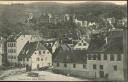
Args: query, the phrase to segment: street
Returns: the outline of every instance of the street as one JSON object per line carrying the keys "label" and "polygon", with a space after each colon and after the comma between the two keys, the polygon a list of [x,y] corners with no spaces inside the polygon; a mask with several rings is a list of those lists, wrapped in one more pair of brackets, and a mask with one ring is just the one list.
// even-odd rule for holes
{"label": "street", "polygon": [[12,70],[7,70],[3,72],[0,76],[0,80],[8,81],[7,80],[11,81],[14,80],[12,81],[16,80],[15,81],[19,80],[17,81],[22,80],[20,81],[27,80],[31,80],[29,81],[33,80],[31,81],[36,80],[37,80],[40,81],[38,80],[45,81],[89,81],[87,79],[83,79],[74,77],[70,77],[69,75],[69,77],[64,75],[58,74],[53,73],[51,70],[43,71],[33,71],[31,72],[37,73],[40,75],[37,77],[32,77],[28,76],[28,72],[24,72],[26,71],[23,69],[10,69]]}

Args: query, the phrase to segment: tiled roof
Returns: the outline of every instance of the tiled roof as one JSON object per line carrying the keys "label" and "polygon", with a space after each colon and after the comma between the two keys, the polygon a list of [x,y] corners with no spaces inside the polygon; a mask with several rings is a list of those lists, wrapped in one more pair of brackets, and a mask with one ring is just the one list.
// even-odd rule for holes
{"label": "tiled roof", "polygon": [[106,41],[102,38],[98,38],[94,39],[91,39],[89,47],[88,47],[87,51],[93,51],[91,52],[96,51],[101,51],[99,49],[102,47],[105,42]]}
{"label": "tiled roof", "polygon": [[42,44],[48,43],[52,43],[51,47],[49,44],[48,46],[44,45],[52,54],[52,48],[56,41],[43,41]]}
{"label": "tiled roof", "polygon": [[41,44],[43,43],[38,42],[36,48],[36,50],[47,50],[46,46],[45,48],[44,45]]}
{"label": "tiled roof", "polygon": [[64,51],[56,53],[56,56],[53,60],[53,62],[57,62],[66,63],[86,63],[86,57],[87,59],[86,55],[86,51],[82,50],[74,50],[70,51]]}
{"label": "tiled roof", "polygon": [[18,57],[31,57],[36,50],[47,50],[47,48],[45,48],[43,44],[39,42],[29,42],[31,43],[27,43],[24,47],[20,53]]}

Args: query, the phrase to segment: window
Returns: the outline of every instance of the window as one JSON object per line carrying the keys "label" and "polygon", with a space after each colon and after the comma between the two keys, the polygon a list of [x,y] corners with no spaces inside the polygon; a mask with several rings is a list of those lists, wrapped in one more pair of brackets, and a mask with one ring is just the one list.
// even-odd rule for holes
{"label": "window", "polygon": [[57,63],[57,67],[59,67],[59,63]]}
{"label": "window", "polygon": [[103,65],[100,65],[100,69],[104,70],[103,69]]}
{"label": "window", "polygon": [[9,44],[8,42],[8,47],[10,47]]}
{"label": "window", "polygon": [[114,71],[117,71],[117,67],[118,66],[114,65]]}
{"label": "window", "polygon": [[84,46],[86,46],[86,43],[83,43]]}
{"label": "window", "polygon": [[8,52],[9,54],[9,50],[8,48]]}
{"label": "window", "polygon": [[14,44],[10,43],[10,47],[14,46],[12,45]]}
{"label": "window", "polygon": [[96,60],[96,55],[93,55],[93,60]]}
{"label": "window", "polygon": [[14,59],[16,59],[16,56],[14,56]]}
{"label": "window", "polygon": [[13,59],[13,56],[10,56],[10,59]]}
{"label": "window", "polygon": [[43,51],[43,54],[45,54],[45,51]]}
{"label": "window", "polygon": [[41,58],[41,61],[43,61],[43,58]]}
{"label": "window", "polygon": [[35,60],[39,61],[41,59],[38,58]]}
{"label": "window", "polygon": [[77,44],[80,46],[81,46],[81,43]]}
{"label": "window", "polygon": [[67,67],[67,65],[68,64],[64,63],[64,67]]}
{"label": "window", "polygon": [[29,61],[29,58],[27,58],[27,61]]}
{"label": "window", "polygon": [[49,51],[46,53],[49,54]]}
{"label": "window", "polygon": [[121,61],[121,55],[117,55],[117,61]]}
{"label": "window", "polygon": [[16,47],[16,43],[14,43],[14,47]]}
{"label": "window", "polygon": [[23,61],[25,61],[25,58],[23,58]]}
{"label": "window", "polygon": [[86,67],[86,65],[84,63],[83,66],[84,70]]}
{"label": "window", "polygon": [[73,68],[76,68],[76,64],[73,64]]}
{"label": "window", "polygon": [[107,60],[107,54],[104,55],[104,60]]}
{"label": "window", "polygon": [[114,55],[110,55],[110,61],[114,61]]}
{"label": "window", "polygon": [[11,43],[11,47],[13,47],[13,43]]}
{"label": "window", "polygon": [[96,65],[94,63],[93,65],[93,69],[96,69]]}
{"label": "window", "polygon": [[39,51],[39,55],[41,55],[41,51]]}
{"label": "window", "polygon": [[101,61],[101,55],[99,54],[97,56],[99,61],[100,59]]}
{"label": "window", "polygon": [[11,49],[11,53],[13,53],[13,49]]}
{"label": "window", "polygon": [[16,53],[16,50],[14,48],[14,53]]}
{"label": "window", "polygon": [[88,55],[88,60],[91,60],[91,55]]}

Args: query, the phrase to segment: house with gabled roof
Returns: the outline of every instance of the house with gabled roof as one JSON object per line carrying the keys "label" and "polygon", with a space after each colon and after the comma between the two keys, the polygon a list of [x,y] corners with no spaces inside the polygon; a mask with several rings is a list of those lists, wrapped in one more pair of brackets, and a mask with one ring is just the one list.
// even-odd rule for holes
{"label": "house with gabled roof", "polygon": [[87,63],[86,59],[87,61],[86,57],[87,59],[86,55],[86,51],[84,50],[66,50],[62,51],[63,50],[59,51],[58,50],[58,54],[57,52],[56,55],[54,59],[53,60],[53,72],[57,73],[68,74],[78,76],[82,76],[83,78],[84,74],[86,77],[88,73],[86,73],[86,67]]}
{"label": "house with gabled roof", "polygon": [[[124,79],[124,73],[123,69],[125,68],[123,68],[124,54],[122,52],[116,51],[93,51],[95,52],[91,51],[86,53],[87,57],[87,71],[90,73],[88,74],[90,78],[100,79],[100,78],[110,81],[116,81],[114,80],[119,81],[123,81]],[[119,74],[121,75],[118,75]]]}
{"label": "house with gabled roof", "polygon": [[73,50],[87,50],[89,46],[89,41],[84,39],[79,40],[74,42],[71,43],[73,44],[66,44]]}
{"label": "house with gabled roof", "polygon": [[37,69],[38,69],[45,66],[51,66],[52,64],[52,55],[50,51],[40,42],[31,42],[25,45],[25,46],[20,53],[20,55],[18,57],[18,61],[19,65],[25,67],[30,70]]}

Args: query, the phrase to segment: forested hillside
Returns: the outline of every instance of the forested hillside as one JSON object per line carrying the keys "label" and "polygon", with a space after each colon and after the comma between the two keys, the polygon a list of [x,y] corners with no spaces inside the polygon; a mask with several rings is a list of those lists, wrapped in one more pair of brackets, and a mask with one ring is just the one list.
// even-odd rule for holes
{"label": "forested hillside", "polygon": [[[72,14],[76,14],[77,17],[82,20],[95,21],[101,21],[100,18],[101,17],[114,17],[118,19],[125,17],[126,17],[127,7],[126,5],[117,5],[110,3],[90,3],[90,2],[79,4],[71,4],[53,3],[54,2],[49,3],[45,2],[41,3],[42,2],[38,3],[26,4],[22,4],[4,5],[0,5],[0,34],[6,36],[13,33],[26,32],[24,33],[32,32],[33,30],[33,28],[30,28],[34,25],[30,25],[26,24],[26,20],[28,16],[28,13],[33,13],[36,18],[38,19],[40,15],[44,12],[52,13],[57,14],[66,14],[64,13]],[[37,26],[37,28],[41,28],[39,27]]]}

